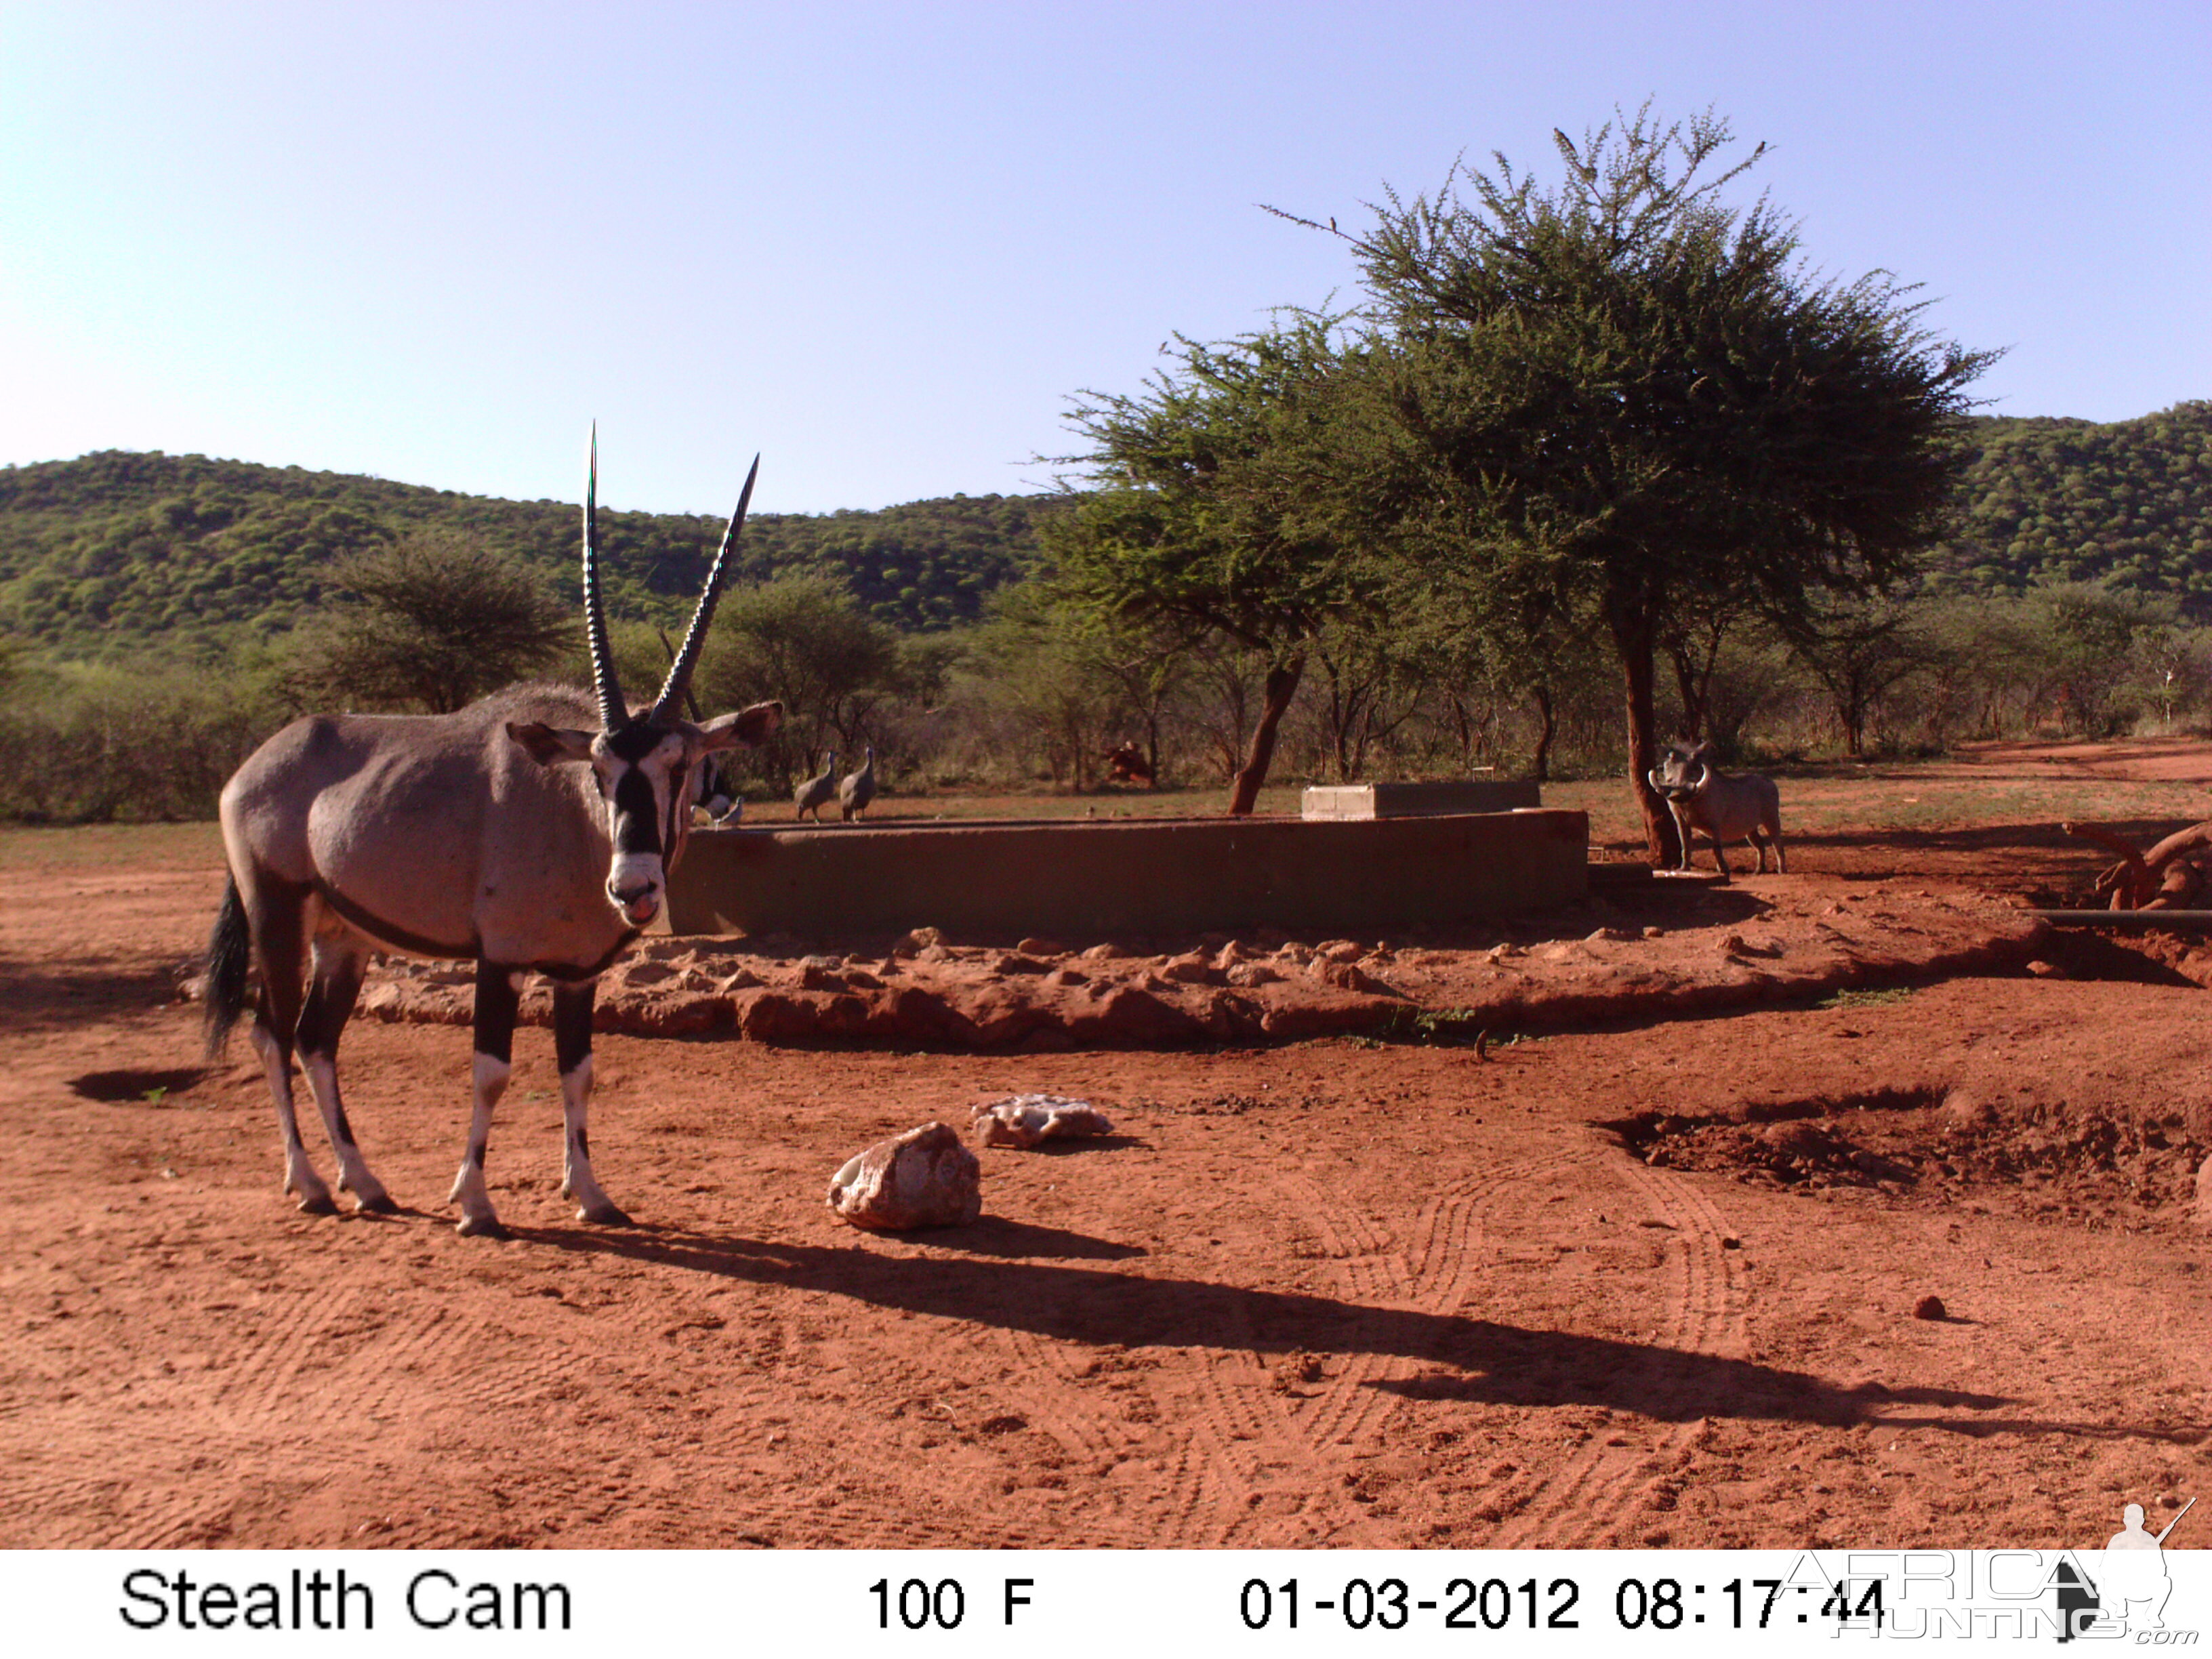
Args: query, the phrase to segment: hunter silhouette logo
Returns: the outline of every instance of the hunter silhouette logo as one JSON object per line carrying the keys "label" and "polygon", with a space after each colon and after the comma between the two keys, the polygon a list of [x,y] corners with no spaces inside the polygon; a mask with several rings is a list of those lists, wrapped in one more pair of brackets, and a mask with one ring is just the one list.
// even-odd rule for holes
{"label": "hunter silhouette logo", "polygon": [[2161,1547],[2197,1500],[2192,1496],[2161,1532],[2152,1535],[2145,1528],[2142,1505],[2129,1504],[2123,1510],[2123,1530],[2113,1535],[2094,1562],[2069,1552],[2053,1573],[2062,1626],[2059,1641],[2067,1642],[2090,1632],[2092,1625],[2109,1622],[2119,1630],[2138,1632],[2164,1632],[2163,1613],[2172,1587]]}

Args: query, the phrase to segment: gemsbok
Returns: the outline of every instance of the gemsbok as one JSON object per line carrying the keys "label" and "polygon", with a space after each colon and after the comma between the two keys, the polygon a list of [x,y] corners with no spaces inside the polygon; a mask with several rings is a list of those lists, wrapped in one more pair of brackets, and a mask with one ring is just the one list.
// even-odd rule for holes
{"label": "gemsbok", "polygon": [[297,1127],[291,1073],[295,1049],[337,1158],[340,1184],[367,1212],[396,1208],[356,1143],[339,1091],[335,1054],[372,951],[475,960],[473,1114],[463,1161],[450,1194],[466,1236],[501,1233],[483,1172],[492,1113],[507,1085],[520,996],[529,974],[552,981],[552,1024],[566,1118],[563,1193],[585,1222],[624,1222],[592,1173],[586,1125],[596,981],[661,909],[668,876],[685,848],[701,760],[710,753],[766,741],[782,720],[782,704],[769,702],[695,724],[678,713],[740,538],[758,466],[756,458],[683,641],[654,701],[635,710],[623,700],[607,636],[596,538],[596,434],[592,434],[582,518],[584,611],[596,696],[549,684],[512,687],[448,715],[317,715],[289,725],[246,761],[222,791],[220,811],[230,878],[207,953],[205,1025],[211,1055],[244,1012],[254,969],[259,990],[252,1033],[275,1100],[285,1151],[285,1187],[306,1212],[332,1212],[332,1193],[310,1162]]}

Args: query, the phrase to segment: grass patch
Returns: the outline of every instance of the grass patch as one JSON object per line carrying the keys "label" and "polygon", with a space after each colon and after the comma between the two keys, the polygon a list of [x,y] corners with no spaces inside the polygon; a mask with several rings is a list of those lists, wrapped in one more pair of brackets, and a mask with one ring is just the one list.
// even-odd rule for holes
{"label": "grass patch", "polygon": [[1840,990],[1820,1000],[1815,1006],[1824,1009],[1848,1009],[1864,1008],[1900,1003],[1917,994],[1917,987],[1894,987],[1886,988]]}
{"label": "grass patch", "polygon": [[219,873],[225,866],[220,825],[209,821],[167,823],[0,827],[0,870],[75,869],[116,866],[161,869],[203,869]]}
{"label": "grass patch", "polygon": [[1496,1049],[1539,1042],[1539,1037],[1496,1030],[1486,1023],[1486,1017],[1478,1011],[1462,1008],[1431,1009],[1401,1006],[1372,1032],[1351,1040],[1367,1048],[1388,1046],[1478,1047]]}

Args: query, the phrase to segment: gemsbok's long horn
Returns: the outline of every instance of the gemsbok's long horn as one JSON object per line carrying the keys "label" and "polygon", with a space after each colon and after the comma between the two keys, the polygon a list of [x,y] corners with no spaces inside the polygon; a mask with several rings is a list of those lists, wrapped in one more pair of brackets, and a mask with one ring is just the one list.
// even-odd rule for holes
{"label": "gemsbok's long horn", "polygon": [[[683,690],[683,700],[687,711],[694,723],[702,723],[705,718],[694,690],[687,685]],[[665,653],[672,666],[678,655],[677,647],[664,628],[657,630]]]}
{"label": "gemsbok's long horn", "polygon": [[686,690],[704,643],[721,588],[726,580],[741,533],[757,477],[759,459],[757,453],[744,485],[740,499],[726,528],[687,633],[647,718],[659,724],[671,717],[678,702]]}
{"label": "gemsbok's long horn", "polygon": [[590,655],[603,729],[611,734],[629,723],[629,712],[620,688],[609,641],[599,572],[596,538],[596,422],[592,428],[587,468],[587,483],[582,521],[583,589]]}

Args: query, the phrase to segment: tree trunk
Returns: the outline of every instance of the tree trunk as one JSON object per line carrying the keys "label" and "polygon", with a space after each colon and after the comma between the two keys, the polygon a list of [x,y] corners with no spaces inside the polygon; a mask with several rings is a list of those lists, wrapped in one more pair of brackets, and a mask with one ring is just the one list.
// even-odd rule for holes
{"label": "tree trunk", "polygon": [[1540,783],[1548,781],[1548,757],[1555,737],[1556,720],[1554,699],[1549,684],[1541,684],[1533,688],[1532,694],[1539,710],[1540,726],[1533,766],[1534,779]]}
{"label": "tree trunk", "polygon": [[1354,757],[1352,733],[1363,706],[1363,692],[1358,685],[1348,684],[1346,674],[1324,650],[1319,654],[1328,687],[1327,718],[1336,782],[1347,784],[1354,781],[1358,768]]}
{"label": "tree trunk", "polygon": [[1682,714],[1681,736],[1694,743],[1703,738],[1704,711],[1703,701],[1698,693],[1695,671],[1686,641],[1679,641],[1669,643],[1668,653],[1673,665]]}
{"label": "tree trunk", "polygon": [[1305,661],[1302,653],[1283,665],[1270,667],[1265,678],[1263,708],[1244,764],[1237,777],[1229,811],[1230,816],[1250,816],[1271,763],[1279,724],[1297,689]]}
{"label": "tree trunk", "polygon": [[1624,606],[1612,617],[1612,629],[1624,670],[1631,780],[1645,825],[1649,855],[1659,867],[1673,867],[1679,860],[1679,843],[1673,814],[1647,780],[1656,763],[1656,747],[1655,634],[1650,606]]}
{"label": "tree trunk", "polygon": [[1474,757],[1476,751],[1474,720],[1464,701],[1455,691],[1447,690],[1445,694],[1447,703],[1450,709],[1462,753],[1462,769],[1471,775],[1476,764]]}

